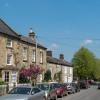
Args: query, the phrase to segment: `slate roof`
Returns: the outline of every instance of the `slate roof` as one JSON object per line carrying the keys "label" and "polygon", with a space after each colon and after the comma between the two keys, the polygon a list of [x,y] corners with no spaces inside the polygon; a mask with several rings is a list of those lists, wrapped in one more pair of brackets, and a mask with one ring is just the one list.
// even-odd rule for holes
{"label": "slate roof", "polygon": [[[21,38],[21,40],[31,44],[36,45],[36,41],[32,39],[30,39],[30,37],[23,36],[19,37]],[[42,48],[47,49],[47,48],[42,45],[38,43],[37,42],[37,46]]]}
{"label": "slate roof", "polygon": [[7,25],[4,21],[0,19],[0,32],[8,35],[13,36],[18,38],[18,34]]}
{"label": "slate roof", "polygon": [[66,66],[72,67],[72,64],[64,60],[52,57],[48,56],[47,58],[47,62],[50,63],[61,65]]}
{"label": "slate roof", "polygon": [[[0,33],[7,34],[5,35],[14,36],[12,37],[18,38],[23,41],[34,45],[36,44],[36,42],[30,38],[25,36],[23,36],[17,33],[12,29],[1,19],[0,20]],[[38,43],[37,42],[37,46],[43,48],[44,49],[48,49],[42,45]]]}

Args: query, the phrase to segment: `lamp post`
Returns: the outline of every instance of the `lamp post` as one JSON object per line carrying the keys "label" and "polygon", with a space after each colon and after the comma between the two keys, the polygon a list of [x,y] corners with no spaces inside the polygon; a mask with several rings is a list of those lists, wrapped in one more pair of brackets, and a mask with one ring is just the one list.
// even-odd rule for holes
{"label": "lamp post", "polygon": [[36,66],[37,64],[37,36],[35,34],[35,48],[36,52],[35,50],[36,54]]}

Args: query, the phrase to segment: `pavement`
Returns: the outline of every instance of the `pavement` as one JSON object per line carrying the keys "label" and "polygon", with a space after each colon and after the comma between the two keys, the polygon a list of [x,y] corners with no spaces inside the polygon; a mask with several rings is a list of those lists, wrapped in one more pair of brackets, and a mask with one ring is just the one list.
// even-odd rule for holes
{"label": "pavement", "polygon": [[77,93],[66,96],[62,98],[58,98],[58,100],[100,100],[100,90],[97,89],[97,86],[90,86],[92,87],[88,89],[84,89]]}

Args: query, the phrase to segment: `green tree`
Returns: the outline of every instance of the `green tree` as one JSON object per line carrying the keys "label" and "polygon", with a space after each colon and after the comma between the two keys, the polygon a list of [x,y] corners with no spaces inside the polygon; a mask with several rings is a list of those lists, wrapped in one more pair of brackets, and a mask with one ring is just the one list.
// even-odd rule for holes
{"label": "green tree", "polygon": [[100,80],[100,59],[96,59],[96,63],[95,74],[95,78],[98,80]]}
{"label": "green tree", "polygon": [[52,79],[51,76],[51,71],[49,70],[47,70],[44,75],[44,80],[47,81],[51,80]]}
{"label": "green tree", "polygon": [[95,72],[96,62],[94,54],[86,48],[85,47],[81,47],[75,54],[72,60],[72,62],[74,66],[74,75],[79,78],[82,79],[90,78],[94,78],[95,76]]}
{"label": "green tree", "polygon": [[59,72],[55,73],[54,78],[54,80],[61,82],[61,74],[62,74],[60,70]]}

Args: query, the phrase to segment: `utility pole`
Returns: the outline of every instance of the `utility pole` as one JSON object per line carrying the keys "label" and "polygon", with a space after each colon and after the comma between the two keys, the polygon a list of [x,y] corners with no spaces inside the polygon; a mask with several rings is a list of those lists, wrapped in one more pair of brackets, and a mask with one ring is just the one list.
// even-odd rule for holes
{"label": "utility pole", "polygon": [[34,41],[35,45],[35,64],[37,65],[38,60],[37,59],[37,37],[36,32],[35,34],[32,30],[32,28],[30,28],[30,36],[33,41]]}

